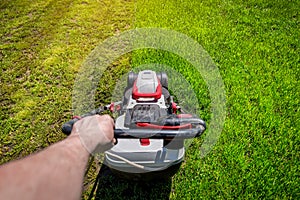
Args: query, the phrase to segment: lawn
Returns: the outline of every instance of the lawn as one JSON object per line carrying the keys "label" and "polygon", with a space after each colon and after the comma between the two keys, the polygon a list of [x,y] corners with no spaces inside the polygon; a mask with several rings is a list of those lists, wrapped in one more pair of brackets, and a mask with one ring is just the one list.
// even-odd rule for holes
{"label": "lawn", "polygon": [[[41,1],[1,1],[1,8],[1,96],[1,125],[2,129],[0,155],[0,163],[27,155],[65,137],[60,131],[61,124],[71,117],[71,107],[72,89],[77,71],[86,57],[102,40],[119,32],[129,29],[132,23],[133,6],[131,2],[125,3],[121,1],[103,1],[99,2],[87,1]],[[124,58],[118,66],[128,65],[128,61]]]}
{"label": "lawn", "polygon": [[[0,163],[20,158],[45,147],[66,137],[60,132],[60,126],[71,117],[72,99],[72,89],[76,74],[87,56],[99,43],[109,37],[134,28],[155,27],[178,31],[198,42],[212,58],[218,68],[224,82],[226,93],[226,119],[221,136],[211,152],[203,158],[199,152],[204,138],[194,140],[187,152],[185,161],[180,170],[171,181],[163,184],[157,183],[136,184],[108,177],[100,180],[101,185],[96,192],[99,199],[120,199],[130,197],[134,199],[237,199],[300,199],[299,178],[300,173],[299,98],[300,94],[299,83],[299,44],[299,12],[300,2],[295,0],[285,1],[239,0],[231,1],[211,0],[207,1],[175,0],[164,1],[152,0],[125,1],[127,0],[77,1],[64,0],[60,1],[0,1],[0,60],[1,64],[0,85],[1,102],[0,117],[0,125],[2,129],[0,137]],[[211,104],[208,91],[203,80],[190,63],[177,55],[166,51],[151,49],[142,49],[123,56],[108,68],[104,80],[100,84],[97,96],[98,103],[108,103],[116,81],[130,69],[144,64],[157,63],[166,65],[181,73],[191,85],[198,99],[201,116],[209,123],[212,117],[210,112]],[[89,192],[98,166],[94,165],[89,175],[85,189]]]}
{"label": "lawn", "polygon": [[[226,88],[227,104],[227,117],[221,137],[212,152],[201,160],[199,149],[201,143],[194,142],[187,155],[186,161],[182,169],[173,179],[171,197],[175,199],[222,198],[220,199],[237,198],[245,199],[252,198],[256,199],[261,198],[294,199],[299,198],[300,192],[298,185],[299,181],[299,102],[299,30],[299,1],[215,1],[170,1],[162,3],[158,1],[138,1],[136,19],[136,27],[162,27],[178,31],[185,34],[198,41],[207,51],[218,66]],[[163,55],[153,52],[149,52],[148,62],[158,62],[181,68],[188,65],[182,61],[173,62],[168,53]],[[141,53],[132,59],[139,64],[144,62],[145,55]],[[186,73],[186,78],[196,76],[192,73]]]}

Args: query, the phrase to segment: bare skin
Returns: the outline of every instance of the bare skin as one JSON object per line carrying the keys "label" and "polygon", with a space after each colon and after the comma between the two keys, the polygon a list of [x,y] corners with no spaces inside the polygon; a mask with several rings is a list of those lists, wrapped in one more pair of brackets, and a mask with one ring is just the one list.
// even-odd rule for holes
{"label": "bare skin", "polygon": [[[76,123],[76,128],[73,128],[71,135],[62,141],[58,142],[39,152],[22,159],[10,162],[0,166],[0,199],[43,200],[43,199],[68,200],[80,199],[82,190],[82,186],[86,165],[91,151],[103,151],[107,150],[113,146],[113,128],[114,124],[112,119],[108,116],[97,116],[99,115],[85,118]],[[80,133],[84,130],[88,130],[88,132]],[[94,133],[102,134],[100,136]]]}

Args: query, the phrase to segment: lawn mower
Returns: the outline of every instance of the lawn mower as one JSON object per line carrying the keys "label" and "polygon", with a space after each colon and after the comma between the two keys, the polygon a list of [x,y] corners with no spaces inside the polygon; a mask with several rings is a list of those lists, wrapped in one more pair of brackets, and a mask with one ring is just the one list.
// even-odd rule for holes
{"label": "lawn mower", "polygon": [[[121,177],[133,180],[141,180],[145,181],[153,179],[169,178],[173,176],[180,167],[185,155],[184,140],[200,136],[206,128],[205,122],[201,119],[189,113],[185,113],[183,109],[175,103],[168,89],[168,78],[165,72],[157,72],[150,70],[144,70],[137,73],[129,72],[127,79],[127,84],[121,101],[100,107],[80,117],[80,118],[91,115],[102,114],[105,110],[116,114],[114,136],[117,142],[113,148],[105,152],[104,160],[104,164],[108,166],[112,172]],[[79,118],[77,117],[64,124],[61,130],[67,135],[71,133],[72,127]]]}

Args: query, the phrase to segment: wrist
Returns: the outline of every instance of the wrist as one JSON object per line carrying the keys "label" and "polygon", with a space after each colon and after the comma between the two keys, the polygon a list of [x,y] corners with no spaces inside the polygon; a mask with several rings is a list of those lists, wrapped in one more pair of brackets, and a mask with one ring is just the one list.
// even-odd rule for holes
{"label": "wrist", "polygon": [[72,135],[72,134],[64,140],[65,145],[66,147],[73,156],[74,154],[77,158],[79,157],[83,159],[88,159],[89,155],[90,154],[82,143],[82,142],[79,135],[77,134]]}

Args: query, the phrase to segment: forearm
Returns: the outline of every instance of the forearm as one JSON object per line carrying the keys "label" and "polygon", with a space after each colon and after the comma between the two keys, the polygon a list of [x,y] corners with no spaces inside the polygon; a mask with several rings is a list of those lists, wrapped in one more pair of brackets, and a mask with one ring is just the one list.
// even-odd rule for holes
{"label": "forearm", "polygon": [[[74,135],[58,143],[53,145],[42,151],[25,159],[12,162],[0,167],[0,192],[2,197],[6,199],[65,199],[63,200],[72,199],[80,199],[85,168],[88,160],[89,154],[82,145],[79,136]],[[24,180],[26,180],[26,184],[24,184]]]}

